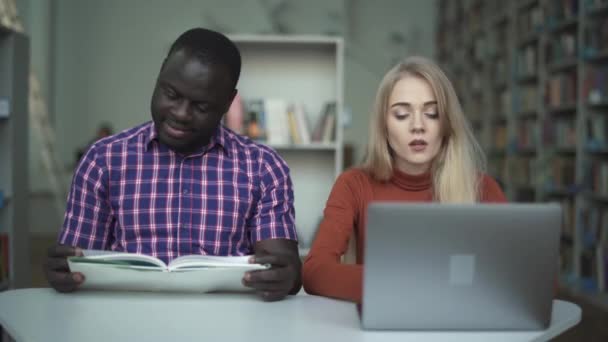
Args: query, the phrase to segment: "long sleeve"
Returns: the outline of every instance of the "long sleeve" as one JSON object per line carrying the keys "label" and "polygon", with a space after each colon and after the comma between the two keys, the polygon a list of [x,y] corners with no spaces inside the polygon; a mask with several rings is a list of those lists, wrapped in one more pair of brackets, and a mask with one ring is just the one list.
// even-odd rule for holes
{"label": "long sleeve", "polygon": [[352,265],[342,264],[340,259],[347,249],[349,240],[354,231],[354,227],[357,223],[362,187],[357,184],[354,171],[347,171],[338,178],[329,196],[321,223],[315,240],[303,266],[303,284],[307,293],[352,301],[360,302],[362,295],[362,265]]}
{"label": "long sleeve", "polygon": [[103,160],[96,151],[96,144],[92,146],[81,160],[74,175],[67,203],[63,226],[59,239],[60,243],[87,249],[108,249],[111,235],[115,222],[109,202],[107,186],[107,174],[104,170]]}
{"label": "long sleeve", "polygon": [[481,189],[481,202],[490,202],[503,203],[507,202],[507,198],[497,182],[493,178],[489,176],[485,175],[483,178]]}

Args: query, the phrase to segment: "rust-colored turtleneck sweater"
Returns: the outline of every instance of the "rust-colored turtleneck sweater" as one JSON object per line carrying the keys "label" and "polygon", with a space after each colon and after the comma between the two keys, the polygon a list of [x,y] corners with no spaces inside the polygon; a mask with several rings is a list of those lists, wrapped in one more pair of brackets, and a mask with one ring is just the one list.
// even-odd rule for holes
{"label": "rust-colored turtleneck sweater", "polygon": [[[396,170],[389,182],[376,182],[369,174],[360,169],[351,169],[340,175],[331,191],[317,235],[303,266],[303,285],[307,293],[358,302],[362,300],[362,274],[363,269],[362,250],[365,239],[366,208],[369,201],[401,201],[428,202],[432,201],[432,194],[430,173],[414,176]],[[506,202],[505,195],[495,181],[488,176],[484,176],[481,186],[481,202]],[[357,242],[356,254],[357,265],[341,264],[341,257],[347,249],[351,234],[356,234]]]}

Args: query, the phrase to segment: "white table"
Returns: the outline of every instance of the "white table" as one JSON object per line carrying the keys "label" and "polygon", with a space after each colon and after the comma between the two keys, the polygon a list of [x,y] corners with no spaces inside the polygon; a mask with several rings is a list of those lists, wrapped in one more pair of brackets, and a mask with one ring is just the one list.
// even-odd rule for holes
{"label": "white table", "polygon": [[252,294],[209,294],[193,295],[187,294],[108,292],[80,292],[69,294],[60,294],[51,289],[23,289],[0,293],[0,323],[16,341],[32,342],[41,341],[162,341],[168,342],[185,341],[340,341],[510,341],[547,341],[580,322],[581,310],[577,305],[558,300],[554,301],[551,327],[547,331],[517,332],[445,332],[361,331],[359,318],[354,304],[315,296],[298,295],[279,302],[267,303]]}

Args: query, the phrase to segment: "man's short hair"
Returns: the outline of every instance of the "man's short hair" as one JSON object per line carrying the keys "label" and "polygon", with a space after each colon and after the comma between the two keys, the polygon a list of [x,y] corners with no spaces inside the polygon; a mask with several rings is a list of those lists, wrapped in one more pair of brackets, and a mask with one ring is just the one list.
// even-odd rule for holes
{"label": "man's short hair", "polygon": [[172,54],[179,51],[183,51],[196,58],[202,63],[209,64],[221,65],[226,67],[230,75],[234,87],[236,87],[240,74],[241,66],[241,55],[236,45],[228,38],[224,35],[218,32],[203,28],[193,28],[181,34],[171,46],[167,58]]}

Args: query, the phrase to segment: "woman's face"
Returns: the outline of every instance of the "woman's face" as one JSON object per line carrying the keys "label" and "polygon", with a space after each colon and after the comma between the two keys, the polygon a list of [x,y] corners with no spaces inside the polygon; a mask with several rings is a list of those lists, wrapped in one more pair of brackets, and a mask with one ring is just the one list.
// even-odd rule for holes
{"label": "woman's face", "polygon": [[428,171],[434,159],[440,151],[442,141],[441,122],[435,95],[429,83],[423,78],[412,76],[406,76],[396,83],[389,97],[388,109],[386,115],[386,122],[388,134],[388,142],[394,153],[395,166],[403,172],[413,175],[421,174]]}

